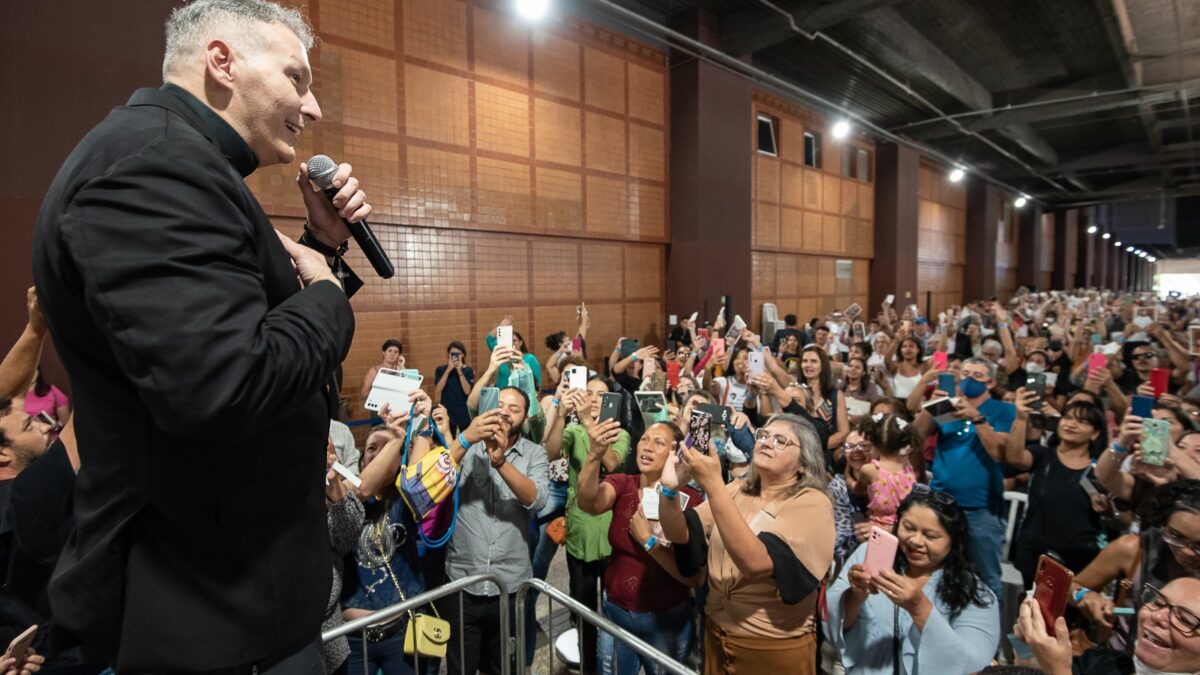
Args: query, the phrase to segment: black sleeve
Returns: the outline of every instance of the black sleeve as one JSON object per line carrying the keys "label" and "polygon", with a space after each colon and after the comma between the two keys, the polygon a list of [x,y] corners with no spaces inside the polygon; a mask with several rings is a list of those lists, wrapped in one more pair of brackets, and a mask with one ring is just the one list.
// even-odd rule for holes
{"label": "black sleeve", "polygon": [[268,294],[267,285],[288,275],[289,258],[272,231],[248,217],[252,206],[226,163],[205,144],[180,142],[128,158],[80,190],[62,219],[62,237],[82,280],[87,307],[97,325],[105,327],[108,346],[158,426],[181,436],[217,438],[226,443],[236,442],[286,417],[326,383],[349,349],[355,321],[345,293],[334,283],[318,282],[282,298]]}
{"label": "black sleeve", "polygon": [[757,535],[766,547],[773,564],[773,576],[776,580],[781,598],[785,604],[793,605],[798,603],[819,587],[820,581],[797,559],[789,545],[774,533],[764,532]]}
{"label": "black sleeve", "polygon": [[684,515],[689,535],[689,540],[687,544],[673,546],[676,563],[682,575],[689,577],[698,573],[707,564],[708,544],[700,518],[694,510],[686,510]]}

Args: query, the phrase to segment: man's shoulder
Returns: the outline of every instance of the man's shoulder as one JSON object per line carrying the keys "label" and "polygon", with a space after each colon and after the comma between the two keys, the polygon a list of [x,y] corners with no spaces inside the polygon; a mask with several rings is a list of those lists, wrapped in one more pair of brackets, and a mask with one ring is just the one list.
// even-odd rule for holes
{"label": "man's shoulder", "polygon": [[1015,405],[1001,400],[989,398],[979,407],[981,413],[990,418],[1004,419],[1015,418],[1016,413],[1016,409]]}

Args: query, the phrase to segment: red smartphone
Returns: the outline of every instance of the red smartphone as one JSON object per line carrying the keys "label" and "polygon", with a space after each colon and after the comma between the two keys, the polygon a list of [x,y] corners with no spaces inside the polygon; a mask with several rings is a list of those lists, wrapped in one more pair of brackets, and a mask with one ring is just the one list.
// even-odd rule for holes
{"label": "red smartphone", "polygon": [[34,624],[13,639],[3,655],[3,658],[13,658],[18,665],[23,661],[32,644],[37,632],[38,625]]}
{"label": "red smartphone", "polygon": [[582,351],[583,343],[582,339],[577,336],[572,340],[572,351]]}
{"label": "red smartphone", "polygon": [[1158,399],[1164,394],[1168,393],[1169,377],[1169,370],[1165,368],[1155,368],[1151,371],[1150,378],[1150,382],[1154,391],[1154,398]]}
{"label": "red smartphone", "polygon": [[712,358],[721,358],[725,354],[726,348],[725,339],[720,336],[716,336],[712,343]]}
{"label": "red smartphone", "polygon": [[1090,377],[1094,372],[1107,366],[1107,355],[1101,352],[1094,352],[1088,356],[1088,373]]}
{"label": "red smartphone", "polygon": [[948,356],[947,352],[941,351],[936,351],[933,355],[933,365],[935,370],[940,371],[945,371],[948,367]]}
{"label": "red smartphone", "polygon": [[1063,616],[1073,579],[1073,572],[1046,555],[1042,555],[1039,560],[1034,587],[1034,597],[1040,608],[1048,633],[1051,637],[1055,637],[1055,622],[1057,618]]}
{"label": "red smartphone", "polygon": [[878,527],[872,527],[863,566],[868,573],[873,576],[878,574],[884,570],[889,570],[893,569],[896,554],[898,547],[898,540],[896,536]]}
{"label": "red smartphone", "polygon": [[672,361],[667,363],[666,375],[669,386],[673,388],[677,387],[679,383],[681,367],[679,363]]}

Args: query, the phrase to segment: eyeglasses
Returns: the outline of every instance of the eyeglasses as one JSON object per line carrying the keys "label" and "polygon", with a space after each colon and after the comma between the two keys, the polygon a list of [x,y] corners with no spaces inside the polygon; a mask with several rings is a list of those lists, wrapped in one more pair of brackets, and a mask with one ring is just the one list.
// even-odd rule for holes
{"label": "eyeglasses", "polygon": [[911,494],[921,497],[931,498],[935,501],[944,505],[953,505],[957,502],[953,495],[943,491],[933,489],[927,485],[922,483],[917,483],[912,486]]}
{"label": "eyeglasses", "polygon": [[779,434],[772,434],[765,429],[760,429],[755,433],[754,437],[757,444],[765,444],[777,451],[783,450],[792,445],[799,447],[799,443],[791,440]]}
{"label": "eyeglasses", "polygon": [[1164,527],[1161,531],[1162,538],[1165,543],[1172,548],[1183,549],[1190,551],[1194,555],[1200,556],[1200,543],[1190,541],[1180,533],[1172,528],[1168,527]]}
{"label": "eyeglasses", "polygon": [[1157,354],[1153,352],[1144,352],[1131,355],[1131,360],[1146,360],[1157,357]]}
{"label": "eyeglasses", "polygon": [[1159,589],[1151,584],[1145,584],[1141,599],[1142,605],[1152,611],[1158,611],[1164,609],[1169,610],[1170,624],[1185,637],[1194,637],[1200,630],[1200,616],[1184,606],[1170,604]]}
{"label": "eyeglasses", "polygon": [[857,451],[866,452],[873,446],[869,441],[863,441],[856,444],[848,443],[844,443],[843,448],[845,452],[859,452]]}

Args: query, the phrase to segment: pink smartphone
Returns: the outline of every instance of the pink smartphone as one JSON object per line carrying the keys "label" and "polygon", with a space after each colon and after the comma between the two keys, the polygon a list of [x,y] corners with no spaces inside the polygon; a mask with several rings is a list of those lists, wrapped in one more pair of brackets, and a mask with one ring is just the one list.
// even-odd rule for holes
{"label": "pink smartphone", "polygon": [[13,658],[19,664],[22,662],[32,644],[37,632],[38,627],[35,623],[13,639],[2,657],[7,658]]}
{"label": "pink smartphone", "polygon": [[1089,377],[1094,371],[1107,367],[1107,355],[1101,352],[1094,352],[1088,356],[1088,371]]}
{"label": "pink smartphone", "polygon": [[723,356],[726,349],[725,339],[717,335],[717,338],[712,341],[712,356],[715,358],[719,358]]}
{"label": "pink smartphone", "polygon": [[644,360],[643,365],[643,369],[642,373],[643,377],[648,377],[653,375],[656,371],[658,365],[656,360],[652,358]]}
{"label": "pink smartphone", "polygon": [[863,566],[872,577],[884,571],[893,569],[896,554],[898,547],[898,540],[896,536],[878,527],[872,527]]}
{"label": "pink smartphone", "polygon": [[948,353],[943,351],[936,351],[933,355],[933,365],[935,370],[940,371],[945,371],[948,367]]}

